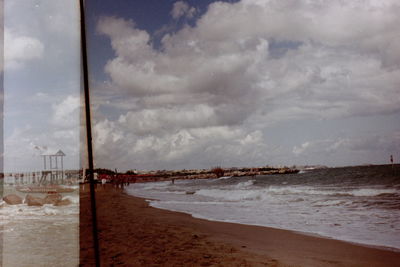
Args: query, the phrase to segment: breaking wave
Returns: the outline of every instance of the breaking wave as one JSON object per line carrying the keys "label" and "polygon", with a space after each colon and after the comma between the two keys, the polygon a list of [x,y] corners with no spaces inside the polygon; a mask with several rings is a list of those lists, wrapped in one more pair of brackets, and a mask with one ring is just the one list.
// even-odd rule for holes
{"label": "breaking wave", "polygon": [[297,195],[301,196],[314,195],[330,196],[335,197],[367,197],[382,196],[386,194],[395,196],[400,193],[394,189],[358,189],[346,191],[334,190],[320,190],[307,187],[295,187],[291,188],[285,187],[272,187],[261,189],[245,189],[253,184],[253,181],[245,181],[234,186],[235,190],[217,189],[201,189],[195,192],[194,194],[228,201],[253,200],[262,200],[274,195]]}
{"label": "breaking wave", "polygon": [[196,190],[195,195],[197,195],[228,201],[232,201],[253,200],[260,200],[262,199],[263,195],[267,195],[265,190],[246,190],[242,189],[236,190],[211,189],[210,189],[201,189],[197,191]]}

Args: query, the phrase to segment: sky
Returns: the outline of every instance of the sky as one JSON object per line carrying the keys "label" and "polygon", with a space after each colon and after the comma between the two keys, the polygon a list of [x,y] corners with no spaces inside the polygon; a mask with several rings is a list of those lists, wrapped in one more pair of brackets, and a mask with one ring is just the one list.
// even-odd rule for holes
{"label": "sky", "polygon": [[27,171],[43,170],[43,160],[39,155],[46,154],[53,154],[60,149],[66,154],[64,165],[66,169],[78,169],[80,165],[79,158],[80,144],[79,132],[80,120],[80,57],[79,20],[79,11],[75,1],[47,0],[5,0],[4,5],[4,80],[4,127],[3,131],[4,149],[4,172]]}
{"label": "sky", "polygon": [[96,166],[126,169],[172,169],[244,166],[321,164],[331,166],[388,163],[391,153],[396,160],[400,158],[400,38],[398,31],[400,4],[396,1],[277,1],[246,0],[231,2],[209,1],[120,1],[90,1],[88,7],[89,17],[91,62]]}
{"label": "sky", "polygon": [[[87,5],[87,21],[95,167],[124,170],[133,169],[182,169],[241,166],[314,165],[339,166],[388,163],[391,153],[397,163],[400,158],[400,36],[398,32],[400,5],[398,1],[278,0],[204,1],[113,0],[101,1],[88,0]],[[77,155],[78,134],[70,130],[77,113],[79,70],[74,66],[79,65],[76,25],[70,23],[77,15],[76,7],[61,0],[17,1],[5,6],[5,157],[11,158],[28,147],[35,153],[35,146],[44,146],[48,140],[56,140],[51,147],[65,147],[66,155]],[[34,106],[29,112],[19,95]],[[17,9],[23,16],[10,16]],[[53,23],[49,16],[57,17],[57,23]],[[35,8],[35,3],[47,8]],[[40,116],[52,119],[39,120]]]}

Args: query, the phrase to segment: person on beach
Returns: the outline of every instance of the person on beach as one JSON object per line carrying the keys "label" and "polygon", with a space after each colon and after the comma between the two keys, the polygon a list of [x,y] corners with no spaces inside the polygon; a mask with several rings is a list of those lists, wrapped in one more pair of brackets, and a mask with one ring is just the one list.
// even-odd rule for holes
{"label": "person on beach", "polygon": [[395,175],[394,164],[393,155],[390,155],[390,160],[392,167],[393,174]]}
{"label": "person on beach", "polygon": [[115,169],[113,180],[115,189],[116,188],[119,188],[120,184],[120,180],[119,175],[117,169]]}

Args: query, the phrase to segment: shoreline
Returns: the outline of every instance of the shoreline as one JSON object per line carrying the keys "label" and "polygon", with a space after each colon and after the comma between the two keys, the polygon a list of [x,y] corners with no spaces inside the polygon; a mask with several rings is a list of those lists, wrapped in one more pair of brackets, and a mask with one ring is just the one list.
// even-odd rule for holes
{"label": "shoreline", "polygon": [[[143,196],[136,196],[132,194],[127,193],[134,197],[142,198],[148,203],[150,207],[169,211],[174,212],[181,212],[189,215],[196,219],[200,219],[209,221],[214,222],[231,223],[243,225],[256,226],[265,227],[269,228],[289,231],[300,234],[310,236],[328,239],[346,242],[351,244],[373,248],[391,251],[400,253],[400,247],[396,247],[397,243],[392,245],[391,243],[385,244],[382,242],[369,243],[361,238],[358,241],[356,238],[352,240],[346,235],[341,235],[342,238],[347,236],[347,239],[342,239],[335,237],[332,233],[331,235],[327,234],[314,232],[308,232],[304,230],[300,230],[287,228],[281,227],[283,226],[256,224],[242,222],[239,220],[224,220],[223,218],[215,217],[211,217],[203,216],[203,214],[196,213],[195,210],[183,211],[178,210],[180,209],[169,209],[163,207],[163,202],[156,198],[146,198]],[[377,241],[375,240],[371,239],[371,241]],[[185,193],[188,194],[188,192]]]}
{"label": "shoreline", "polygon": [[[171,210],[155,207],[154,207],[150,205],[149,206],[156,209],[160,209],[173,212],[183,213],[193,217],[195,219],[204,220],[212,222],[229,223],[241,225],[252,226],[263,227],[278,230],[282,230],[291,232],[297,234],[302,235],[319,238],[331,240],[344,242],[358,246],[362,246],[364,247],[395,252],[400,253],[400,248],[393,247],[381,245],[376,245],[364,243],[353,241],[337,239],[333,237],[327,236],[321,234],[310,232],[306,232],[297,230],[281,228],[277,228],[272,226],[268,226],[256,224],[247,224],[238,222],[230,221],[222,221],[210,219],[199,217],[197,217],[189,213]],[[148,199],[140,197],[137,198],[143,199],[147,202]],[[135,197],[137,196],[132,196]]]}
{"label": "shoreline", "polygon": [[[289,230],[274,229],[269,227],[248,225],[195,218],[188,214],[150,207],[148,202],[144,199],[129,195],[120,189],[108,185],[104,187],[98,186],[96,191],[101,257],[103,264],[123,264],[135,266],[283,266],[400,266],[400,253],[389,250],[327,238],[310,235]],[[80,253],[81,266],[89,266],[93,263],[91,245],[90,213],[89,209],[90,203],[87,191],[81,191],[81,218],[80,237],[81,249]]]}
{"label": "shoreline", "polygon": [[241,225],[252,226],[263,227],[278,230],[282,230],[291,232],[296,234],[325,239],[344,242],[358,246],[362,246],[364,247],[395,252],[400,254],[400,248],[393,247],[382,245],[378,245],[363,243],[355,241],[336,239],[336,238],[316,233],[290,229],[281,228],[277,228],[272,226],[268,226],[257,224],[248,224],[232,221],[225,221],[205,218],[196,216],[192,214],[184,212],[155,207],[149,204],[149,200],[152,201],[157,201],[157,199],[139,197],[128,194],[128,195],[136,198],[143,199],[152,208],[159,209],[167,211],[181,213],[186,214],[196,219],[208,221],[212,222],[229,223]]}

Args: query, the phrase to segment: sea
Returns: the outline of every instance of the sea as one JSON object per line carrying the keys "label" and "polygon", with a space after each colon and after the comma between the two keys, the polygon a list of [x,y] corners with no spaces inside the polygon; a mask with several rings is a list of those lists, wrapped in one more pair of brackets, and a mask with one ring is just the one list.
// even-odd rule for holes
{"label": "sea", "polygon": [[[73,193],[62,193],[63,198],[67,198],[73,203],[67,206],[55,206],[51,205],[37,206],[27,206],[26,204],[14,205],[7,205],[0,197],[0,266],[7,267],[44,266],[79,266],[79,188],[77,185],[68,187],[76,189]],[[5,177],[3,188],[3,195],[16,194],[24,198],[26,194],[15,190],[16,186],[12,177]],[[33,196],[43,197],[46,195],[34,193]]]}
{"label": "sea", "polygon": [[191,214],[193,217],[216,221],[263,226],[289,230],[391,250],[400,251],[400,165],[375,165],[369,166],[346,167],[303,170],[296,174],[267,175],[252,177],[223,177],[216,179],[176,180],[174,184],[169,181],[133,184],[125,189],[129,194],[147,199],[152,207]]}

